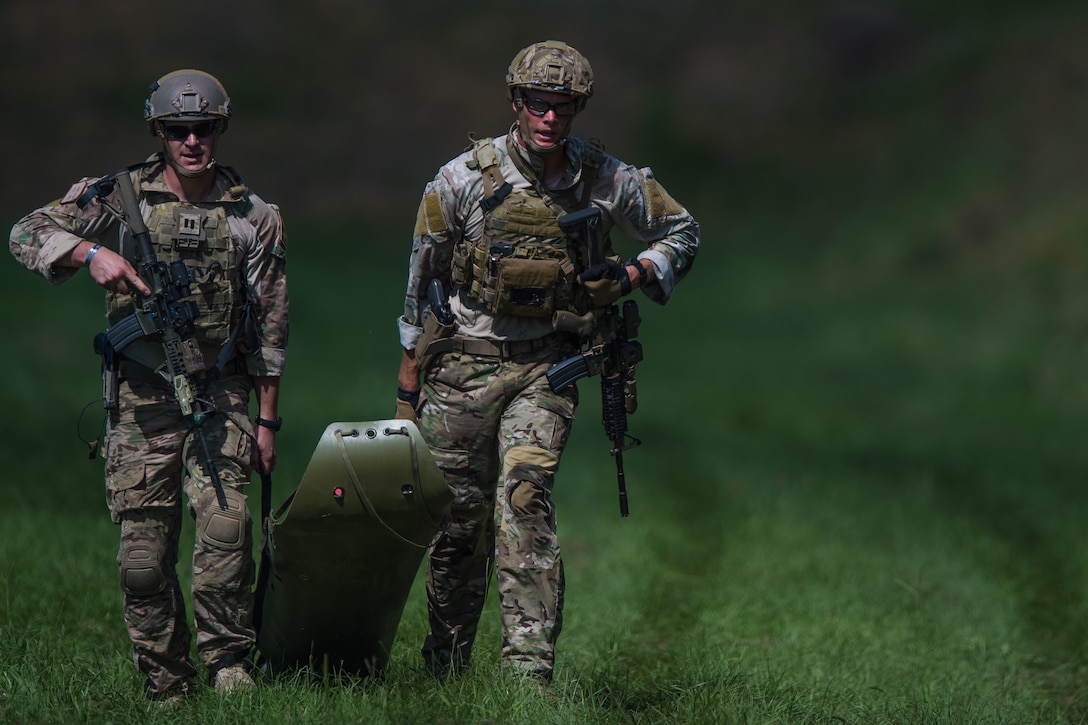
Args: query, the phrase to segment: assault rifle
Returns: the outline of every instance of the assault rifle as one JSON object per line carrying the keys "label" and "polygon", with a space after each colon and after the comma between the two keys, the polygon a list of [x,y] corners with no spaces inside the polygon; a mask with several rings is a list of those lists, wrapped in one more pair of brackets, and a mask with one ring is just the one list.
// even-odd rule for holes
{"label": "assault rifle", "polygon": [[[595,309],[587,350],[555,365],[546,375],[553,391],[559,392],[582,377],[601,375],[602,419],[606,434],[612,443],[611,453],[616,462],[620,512],[624,518],[629,514],[622,453],[639,445],[641,441],[627,432],[627,416],[635,412],[637,405],[635,378],[635,365],[643,359],[642,345],[635,340],[641,320],[635,300],[629,299],[623,301],[622,310],[616,305],[609,305]],[[604,244],[600,228],[600,208],[591,207],[561,216],[557,220],[565,233],[584,244],[587,267],[604,261]]]}
{"label": "assault rifle", "polygon": [[[150,297],[138,300],[135,312],[95,337],[95,349],[103,358],[108,376],[116,374],[118,355],[123,356],[125,347],[146,335],[156,334],[160,337],[165,356],[164,379],[171,384],[182,413],[191,425],[198,444],[202,463],[212,480],[221,509],[228,509],[220,478],[212,460],[202,428],[208,416],[216,412],[213,404],[199,397],[200,388],[194,376],[205,371],[205,363],[194,334],[199,307],[195,301],[190,300],[192,277],[184,262],[179,260],[168,264],[157,259],[130,177],[130,168],[109,175],[90,185],[76,203],[82,208],[96,197],[126,224],[136,244],[136,265],[138,274],[151,290]],[[120,193],[122,208],[118,210],[110,205],[107,198],[116,187]],[[107,408],[116,404],[108,390],[105,397]]]}

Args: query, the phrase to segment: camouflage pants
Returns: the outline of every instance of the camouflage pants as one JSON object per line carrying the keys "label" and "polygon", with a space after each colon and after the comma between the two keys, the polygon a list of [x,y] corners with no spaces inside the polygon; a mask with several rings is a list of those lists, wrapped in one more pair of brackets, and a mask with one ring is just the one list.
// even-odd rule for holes
{"label": "camouflage pants", "polygon": [[118,413],[111,419],[107,437],[106,490],[111,518],[122,527],[118,557],[125,621],[134,649],[134,663],[147,678],[145,687],[151,697],[188,685],[197,673],[190,657],[191,636],[177,570],[182,519],[182,490],[188,500],[188,511],[196,523],[191,589],[199,657],[210,668],[246,657],[255,638],[251,623],[254,565],[252,555],[252,528],[243,487],[249,480],[252,429],[248,419],[249,378],[233,375],[218,382],[207,395],[218,410],[201,427],[210,457],[223,486],[217,491],[203,461],[203,449],[168,387],[144,381],[126,379],[120,384]]}
{"label": "camouflage pants", "polygon": [[454,495],[449,522],[436,536],[430,552],[426,580],[432,645],[448,650],[455,647],[466,662],[485,601],[490,564],[494,563],[501,608],[503,666],[550,678],[554,662],[554,648],[562,626],[564,579],[551,493],[561,454],[569,438],[577,396],[573,386],[560,394],[552,392],[545,376],[553,363],[571,350],[547,350],[511,360],[446,354],[426,375],[420,427]]}

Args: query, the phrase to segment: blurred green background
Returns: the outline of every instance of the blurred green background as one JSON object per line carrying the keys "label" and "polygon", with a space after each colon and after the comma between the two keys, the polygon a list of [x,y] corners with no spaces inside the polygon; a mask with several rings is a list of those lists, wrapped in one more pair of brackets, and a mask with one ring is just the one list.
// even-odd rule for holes
{"label": "blurred green background", "polygon": [[[749,416],[736,397],[746,383],[717,374],[724,360],[757,356],[759,335],[770,335],[760,314],[795,299],[801,312],[784,322],[826,342],[860,332],[825,327],[805,315],[838,302],[864,314],[868,290],[882,290],[909,309],[917,285],[971,286],[968,328],[993,316],[1034,321],[1023,305],[1039,307],[1055,348],[1037,356],[1031,383],[1073,414],[1088,401],[1088,387],[1046,361],[1080,355],[1087,301],[1081,285],[1088,179],[1088,55],[1083,48],[1088,12],[1075,2],[705,2],[555,2],[545,7],[499,3],[195,2],[171,8],[116,0],[93,3],[12,1],[0,8],[0,49],[6,172],[0,179],[0,209],[9,221],[64,192],[75,179],[135,162],[157,148],[140,115],[149,81],[176,67],[200,67],[222,78],[237,110],[218,156],[238,168],[257,193],[282,205],[289,229],[294,331],[285,406],[328,419],[388,416],[397,359],[395,330],[418,195],[439,165],[465,147],[467,133],[501,134],[511,120],[502,77],[515,51],[536,39],[561,38],[582,50],[595,66],[597,95],[575,125],[575,133],[599,136],[611,152],[634,165],[647,166],[702,223],[704,242],[695,270],[666,310],[644,308],[647,355],[644,375],[663,375],[670,396],[695,395],[700,416]],[[8,263],[5,317],[33,318],[33,341],[16,351],[14,337],[4,342],[6,359],[70,360],[88,346],[65,330],[100,327],[96,294],[78,279],[58,296]],[[807,349],[801,337],[788,333],[764,363],[785,364]],[[30,375],[17,394],[47,395],[40,376]],[[677,344],[657,338],[668,327]]]}

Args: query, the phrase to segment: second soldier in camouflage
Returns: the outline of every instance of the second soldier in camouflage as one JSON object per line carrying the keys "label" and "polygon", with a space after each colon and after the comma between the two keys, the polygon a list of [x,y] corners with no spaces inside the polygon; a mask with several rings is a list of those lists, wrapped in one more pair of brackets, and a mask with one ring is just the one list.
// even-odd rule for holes
{"label": "second soldier in camouflage", "polygon": [[[507,134],[474,142],[472,148],[443,166],[425,189],[416,220],[404,312],[398,323],[403,354],[398,380],[397,417],[416,419],[455,496],[447,523],[432,542],[425,581],[431,631],[421,649],[425,660],[440,675],[468,666],[493,565],[501,606],[503,667],[548,682],[553,677],[556,642],[563,625],[564,577],[552,493],[563,451],[570,435],[577,399],[575,386],[554,393],[545,375],[555,364],[579,353],[581,336],[560,319],[578,319],[638,288],[657,303],[665,303],[690,269],[699,245],[698,223],[658,183],[649,169],[630,166],[605,153],[601,144],[569,135],[573,120],[593,94],[593,74],[587,59],[562,41],[531,44],[515,56],[505,77],[515,121]],[[601,209],[604,238],[615,228],[644,245],[637,256],[625,262],[607,246],[608,261],[589,267],[584,251],[559,228],[558,217],[592,205]],[[435,279],[441,283],[440,308],[448,291],[450,319],[443,319],[427,296]]]}
{"label": "second soldier in camouflage", "polygon": [[[141,237],[158,263],[179,265],[177,278],[191,280],[183,305],[192,303],[196,314],[183,341],[192,390],[170,374],[163,334],[155,329],[120,347],[104,385],[108,420],[106,443],[106,497],[112,520],[120,526],[119,569],[125,621],[148,698],[175,702],[192,689],[198,671],[190,656],[191,632],[176,568],[185,509],[195,520],[192,589],[197,651],[218,691],[253,686],[247,663],[254,643],[252,525],[244,491],[254,466],[267,473],[275,466],[279,383],[285,362],[288,331],[288,303],[285,266],[286,237],[279,210],[249,190],[233,170],[215,163],[214,152],[232,113],[229,96],[216,78],[201,71],[187,69],[167,74],[151,85],[143,117],[164,148],[145,162],[102,179],[84,178],[62,198],[27,215],[11,230],[10,249],[20,263],[58,285],[84,268],[106,291],[106,312],[111,332],[133,320],[155,294],[137,268]],[[146,232],[135,234],[122,188],[129,184]],[[197,420],[185,410],[183,389],[196,394],[207,417]],[[237,342],[243,318],[250,319],[248,343]],[[256,430],[249,416],[250,397],[256,394]]]}

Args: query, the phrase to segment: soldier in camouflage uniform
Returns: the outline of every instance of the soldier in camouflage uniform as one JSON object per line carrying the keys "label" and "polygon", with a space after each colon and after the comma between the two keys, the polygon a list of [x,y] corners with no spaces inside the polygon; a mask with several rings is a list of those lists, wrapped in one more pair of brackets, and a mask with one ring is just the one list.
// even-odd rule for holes
{"label": "soldier in camouflage uniform", "polygon": [[[183,262],[193,278],[191,299],[199,305],[193,339],[209,369],[222,362],[216,378],[198,376],[199,396],[213,412],[200,427],[208,458],[163,373],[163,342],[153,333],[123,348],[113,390],[106,390],[108,429],[105,448],[107,502],[113,521],[120,526],[119,566],[125,620],[148,698],[174,700],[189,691],[198,673],[190,656],[191,635],[177,573],[184,490],[188,511],[197,524],[191,590],[199,654],[217,690],[252,687],[247,661],[255,639],[251,618],[253,595],[252,525],[244,489],[254,468],[270,473],[275,464],[279,381],[284,367],[288,330],[288,301],[285,268],[286,238],[279,210],[250,191],[233,170],[215,163],[214,151],[231,115],[230,99],[218,79],[198,70],[180,70],[152,83],[144,114],[152,133],[162,140],[163,150],[128,171],[158,260]],[[112,326],[129,316],[149,287],[137,274],[133,236],[116,212],[123,207],[119,191],[83,196],[97,180],[85,177],[58,200],[27,215],[12,228],[10,250],[23,265],[59,285],[83,267],[106,290],[107,316]],[[248,344],[228,342],[246,310]],[[256,391],[256,429],[249,418],[250,394]],[[216,486],[208,463],[220,479]]]}
{"label": "soldier in camouflage uniform", "polygon": [[[507,74],[508,96],[517,119],[504,137],[475,141],[470,149],[445,165],[425,188],[416,221],[404,313],[398,322],[403,354],[398,380],[397,417],[416,419],[455,495],[448,523],[436,536],[429,557],[426,584],[431,631],[421,650],[427,665],[441,674],[467,666],[487,590],[490,567],[494,564],[501,606],[503,667],[551,681],[556,641],[561,629],[564,583],[552,489],[578,401],[574,386],[553,393],[544,374],[556,363],[580,352],[580,336],[559,322],[561,312],[581,316],[640,287],[651,300],[664,304],[691,266],[699,244],[699,227],[689,213],[668,195],[649,170],[629,166],[608,155],[598,143],[569,136],[573,119],[593,93],[592,70],[583,55],[563,42],[549,41],[531,45],[516,54]],[[646,246],[627,263],[607,249],[610,261],[587,268],[582,251],[558,228],[557,216],[591,205],[601,208],[604,235],[615,227]],[[450,291],[451,324],[441,324],[426,293],[436,278]]]}

